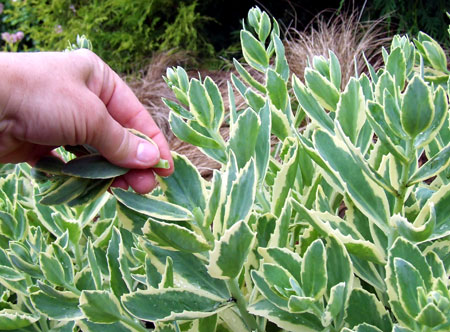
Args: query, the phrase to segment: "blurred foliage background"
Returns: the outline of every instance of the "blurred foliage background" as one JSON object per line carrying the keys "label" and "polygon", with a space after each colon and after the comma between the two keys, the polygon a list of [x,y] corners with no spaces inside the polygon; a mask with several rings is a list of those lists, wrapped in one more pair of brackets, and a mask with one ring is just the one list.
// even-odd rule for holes
{"label": "blurred foliage background", "polygon": [[[444,45],[448,47],[450,43],[447,31],[449,20],[445,12],[450,11],[450,0],[375,0],[371,1],[341,0],[331,1],[317,0],[313,1],[291,0],[6,0],[1,2],[0,27],[2,34],[1,46],[5,51],[18,50],[62,50],[66,48],[69,40],[73,42],[78,34],[84,34],[93,42],[95,52],[109,63],[112,68],[121,73],[129,73],[137,71],[146,64],[155,52],[184,50],[195,58],[199,67],[214,69],[223,65],[224,60],[238,55],[237,50],[238,32],[241,26],[240,20],[244,17],[250,7],[257,5],[277,18],[284,33],[289,34],[290,29],[303,30],[320,12],[324,17],[334,15],[338,12],[349,12],[358,11],[361,21],[384,19],[389,34],[406,33],[413,37],[419,31],[424,31]],[[23,31],[24,39],[10,38],[19,31]]]}

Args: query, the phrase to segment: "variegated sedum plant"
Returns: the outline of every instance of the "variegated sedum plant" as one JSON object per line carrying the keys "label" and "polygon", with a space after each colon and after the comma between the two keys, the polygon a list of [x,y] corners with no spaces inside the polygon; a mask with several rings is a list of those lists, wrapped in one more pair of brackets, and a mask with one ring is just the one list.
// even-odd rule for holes
{"label": "variegated sedum plant", "polygon": [[[1,180],[0,249],[0,330],[27,331],[139,331],[177,332],[348,331],[368,332],[450,331],[450,191],[449,73],[444,52],[436,42],[423,33],[413,43],[406,37],[395,37],[389,50],[383,50],[385,66],[376,71],[368,64],[369,75],[357,73],[346,83],[341,82],[340,64],[334,53],[312,59],[303,80],[290,74],[277,23],[257,8],[252,8],[240,36],[246,65],[234,61],[238,75],[232,75],[228,87],[229,109],[225,109],[219,89],[210,78],[190,79],[181,67],[167,69],[166,80],[179,102],[164,100],[171,110],[170,123],[175,136],[200,148],[204,155],[222,164],[209,181],[204,179],[185,156],[174,155],[176,173],[160,180],[161,188],[146,196],[115,188],[112,195],[87,195],[82,206],[54,205],[39,204],[40,196],[26,164],[4,169],[10,173]],[[234,94],[239,93],[245,101],[245,107],[237,109]],[[218,130],[225,125],[231,128],[226,140]]]}

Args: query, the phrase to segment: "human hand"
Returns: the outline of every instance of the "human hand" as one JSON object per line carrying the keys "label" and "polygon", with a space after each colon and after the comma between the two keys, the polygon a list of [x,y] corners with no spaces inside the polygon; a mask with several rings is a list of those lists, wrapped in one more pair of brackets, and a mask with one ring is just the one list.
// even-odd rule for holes
{"label": "human hand", "polygon": [[[0,53],[0,71],[2,75],[0,82],[0,163],[9,163],[28,162],[32,164],[58,146],[88,144],[94,147],[113,164],[132,169],[125,176],[116,179],[113,185],[126,189],[130,185],[137,193],[147,193],[157,185],[154,172],[162,176],[169,176],[173,171],[173,162],[168,144],[162,133],[150,115],[131,90],[98,56],[87,50],[78,50],[73,52],[59,53]],[[130,133],[126,128],[133,128],[153,139],[158,148],[146,141]],[[170,169],[151,169],[161,158],[170,162]]]}

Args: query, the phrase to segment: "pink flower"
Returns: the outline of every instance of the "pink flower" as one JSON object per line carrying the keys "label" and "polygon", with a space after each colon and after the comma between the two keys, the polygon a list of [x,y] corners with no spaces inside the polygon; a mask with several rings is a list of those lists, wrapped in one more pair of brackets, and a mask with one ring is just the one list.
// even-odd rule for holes
{"label": "pink flower", "polygon": [[24,37],[24,33],[21,31],[19,31],[15,33],[15,35],[17,39],[17,41],[19,41],[23,39]]}
{"label": "pink flower", "polygon": [[8,32],[4,32],[1,34],[1,38],[8,43],[12,42],[11,41],[11,36]]}

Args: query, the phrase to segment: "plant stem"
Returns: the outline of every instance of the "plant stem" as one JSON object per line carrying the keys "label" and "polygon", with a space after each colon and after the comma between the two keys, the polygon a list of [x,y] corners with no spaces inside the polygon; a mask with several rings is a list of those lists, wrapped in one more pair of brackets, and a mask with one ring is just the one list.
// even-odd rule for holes
{"label": "plant stem", "polygon": [[232,296],[236,300],[236,304],[243,319],[247,326],[253,331],[263,332],[258,325],[254,317],[248,312],[247,307],[247,302],[244,297],[239,287],[238,283],[236,279],[232,279],[226,281],[227,286]]}
{"label": "plant stem", "polygon": [[47,319],[43,317],[39,319],[40,326],[43,332],[48,332],[49,330],[47,323]]}
{"label": "plant stem", "polygon": [[256,190],[256,198],[259,203],[260,203],[262,208],[263,208],[264,212],[270,212],[271,210],[270,205],[263,193],[262,188]]}
{"label": "plant stem", "polygon": [[148,330],[139,323],[129,317],[122,317],[120,320],[121,322],[130,327],[134,330],[140,332],[148,332]]}
{"label": "plant stem", "polygon": [[412,162],[414,161],[414,152],[412,140],[408,140],[406,147],[406,154],[408,159],[407,163],[403,165],[401,177],[398,191],[398,195],[395,199],[394,214],[397,214],[402,212],[405,199],[405,195],[407,190],[407,183]]}

